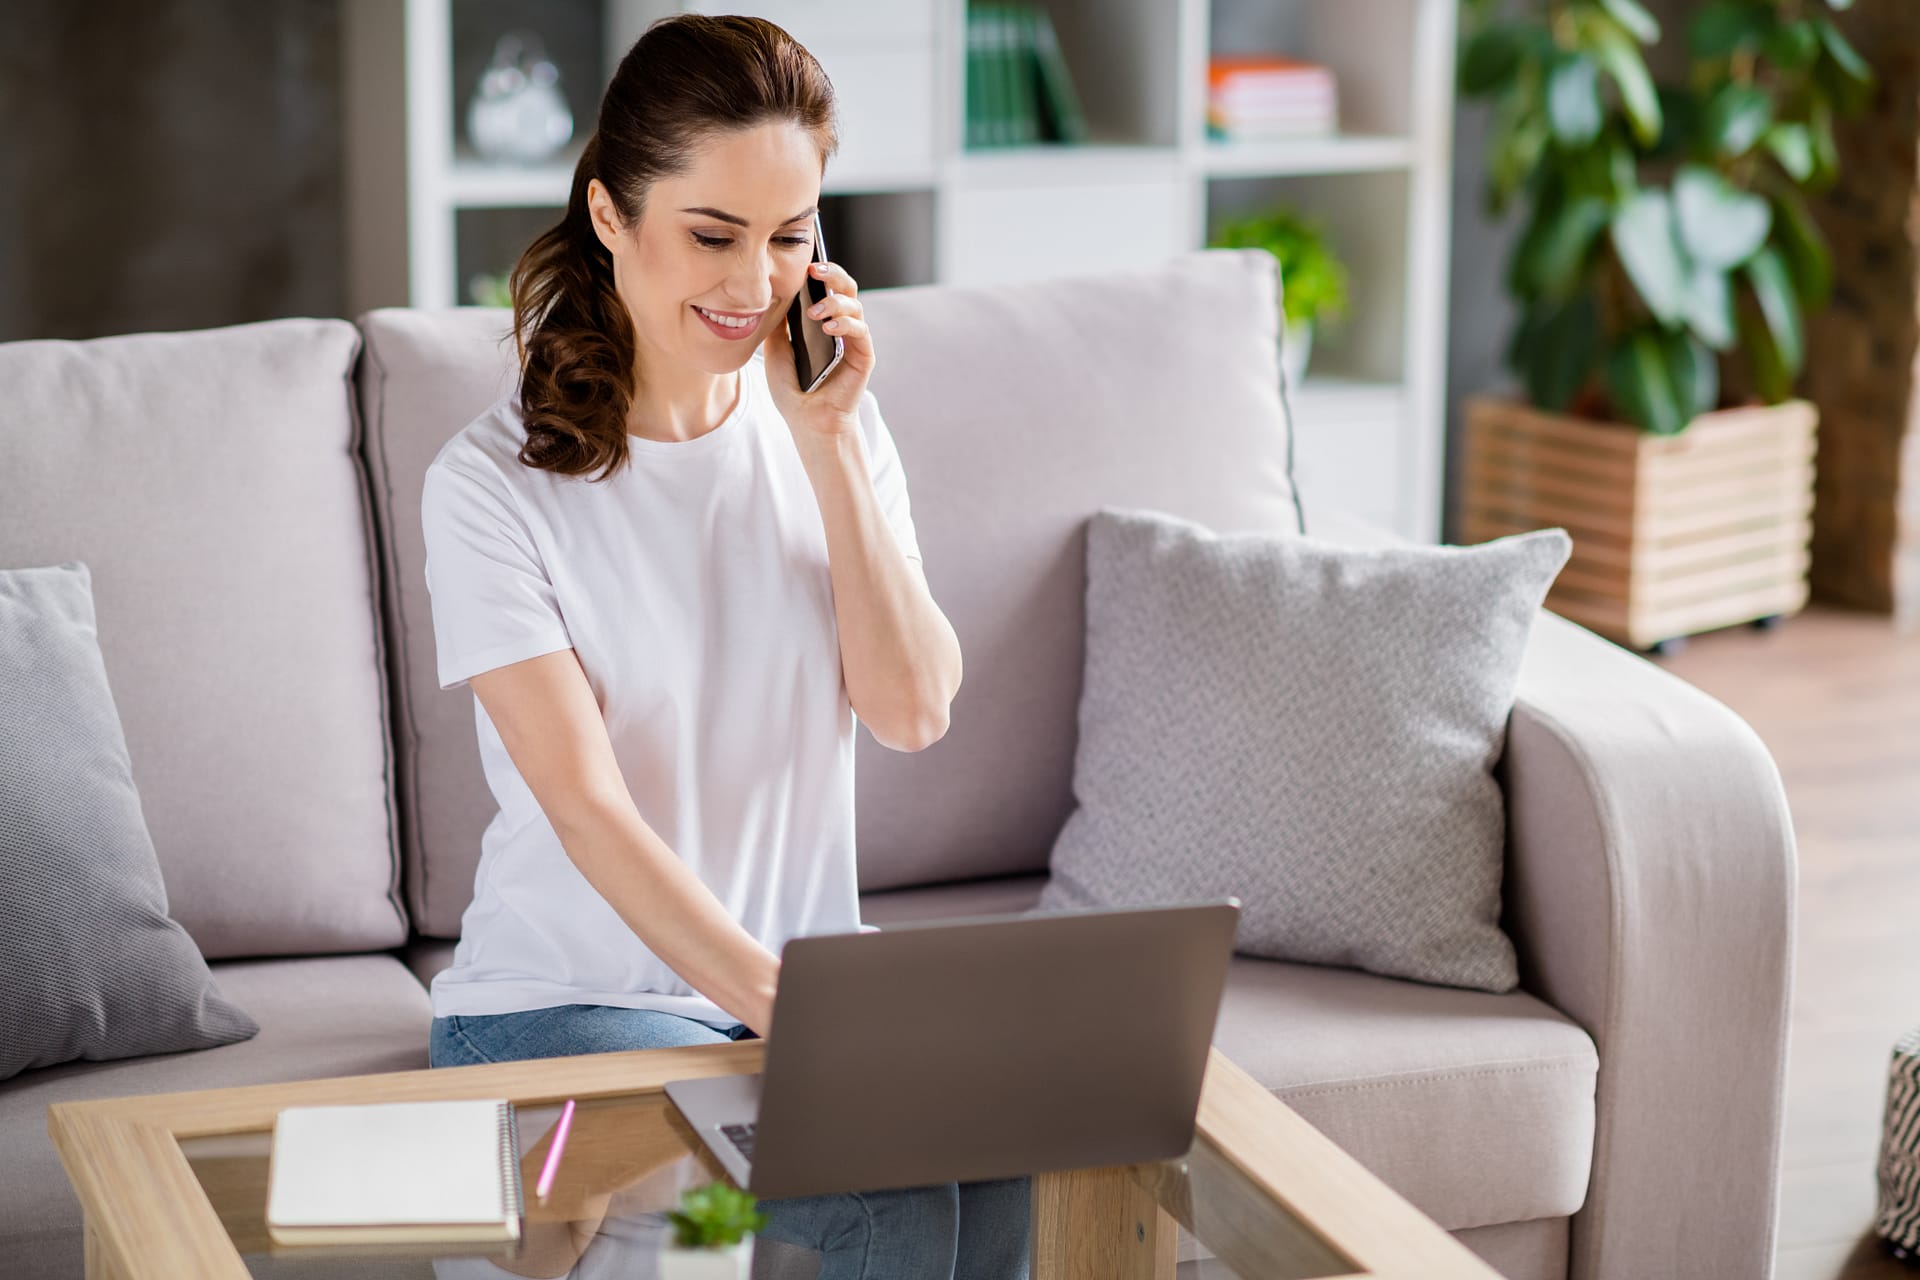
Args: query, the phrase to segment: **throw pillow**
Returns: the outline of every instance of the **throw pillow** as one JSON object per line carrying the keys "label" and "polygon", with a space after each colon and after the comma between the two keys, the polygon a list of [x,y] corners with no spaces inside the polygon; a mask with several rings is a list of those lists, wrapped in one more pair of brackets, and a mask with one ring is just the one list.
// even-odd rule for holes
{"label": "throw pillow", "polygon": [[0,571],[0,887],[0,1081],[31,1068],[82,1058],[100,1060],[207,1047],[252,1037],[258,1024],[222,997],[198,948],[169,914],[160,870],[146,826],[97,637],[90,571],[78,561],[51,567]]}
{"label": "throw pillow", "polygon": [[1530,625],[1571,546],[1563,530],[1544,530],[1470,547],[1400,546],[1354,550],[1291,534],[1220,534],[1162,513],[1105,508],[1088,524],[1085,664],[1073,785],[1078,806],[1057,838],[1038,911],[1158,904],[1234,895],[1243,903],[1235,948],[1243,954],[1348,967],[1440,984],[1506,991],[1518,984],[1515,950],[1499,926],[1505,808],[1495,775]]}

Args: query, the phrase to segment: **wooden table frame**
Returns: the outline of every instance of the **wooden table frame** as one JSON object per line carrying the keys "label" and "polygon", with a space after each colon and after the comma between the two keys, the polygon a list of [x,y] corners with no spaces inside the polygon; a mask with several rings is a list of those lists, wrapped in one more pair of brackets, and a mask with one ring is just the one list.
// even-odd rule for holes
{"label": "wooden table frame", "polygon": [[[1249,1276],[1339,1280],[1499,1280],[1492,1269],[1267,1091],[1217,1049],[1212,1049],[1200,1101],[1194,1147],[1185,1160],[1034,1176],[1033,1280],[1172,1280],[1178,1224],[1194,1230],[1214,1253]],[[765,1041],[638,1051],[53,1104],[48,1129],[84,1210],[86,1274],[89,1280],[141,1280],[193,1276],[211,1280],[248,1280],[239,1250],[179,1145],[181,1140],[270,1131],[280,1108],[291,1106],[507,1096],[522,1107],[657,1092],[670,1079],[761,1070]],[[1201,1204],[1190,1202],[1195,1178],[1210,1189]],[[686,1131],[687,1155],[703,1152]]]}

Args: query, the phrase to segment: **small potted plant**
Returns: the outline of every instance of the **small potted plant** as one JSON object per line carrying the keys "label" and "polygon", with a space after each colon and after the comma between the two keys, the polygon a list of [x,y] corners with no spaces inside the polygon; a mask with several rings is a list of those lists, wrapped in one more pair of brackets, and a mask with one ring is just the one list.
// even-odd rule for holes
{"label": "small potted plant", "polygon": [[1519,313],[1507,355],[1530,403],[1486,397],[1468,404],[1458,535],[1469,541],[1554,523],[1573,534],[1574,553],[1547,601],[1556,612],[1633,647],[1667,650],[1688,634],[1743,622],[1772,622],[1805,604],[1816,410],[1792,394],[1805,357],[1804,314],[1824,305],[1832,283],[1829,254],[1802,195],[1836,177],[1835,115],[1864,106],[1873,75],[1829,14],[1852,0],[1713,0],[1692,12],[1684,83],[1656,85],[1641,50],[1662,38],[1659,23],[1637,0],[1468,0],[1459,78],[1463,96],[1491,99],[1487,196],[1496,215],[1518,204],[1524,221],[1505,276]]}
{"label": "small potted plant", "polygon": [[765,1227],[767,1215],[756,1210],[756,1196],[725,1183],[715,1182],[684,1191],[680,1208],[666,1214],[675,1231],[672,1244],[661,1254],[660,1280],[749,1280],[752,1255],[752,1235]]}
{"label": "small potted plant", "polygon": [[1297,387],[1306,370],[1316,325],[1342,315],[1348,302],[1347,270],[1331,249],[1320,224],[1286,208],[1274,210],[1225,222],[1219,228],[1209,247],[1266,249],[1277,258],[1280,273],[1283,338],[1280,353],[1287,386]]}

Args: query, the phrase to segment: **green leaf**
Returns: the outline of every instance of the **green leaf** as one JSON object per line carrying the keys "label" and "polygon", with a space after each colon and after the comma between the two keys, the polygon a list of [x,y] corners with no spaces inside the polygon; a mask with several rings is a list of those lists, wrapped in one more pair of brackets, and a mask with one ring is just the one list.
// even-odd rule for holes
{"label": "green leaf", "polygon": [[1737,189],[1730,181],[1716,171],[1697,165],[1683,166],[1674,176],[1673,207],[1682,245],[1689,257],[1724,270],[1747,260],[1765,241],[1771,225],[1771,207],[1763,197]]}
{"label": "green leaf", "polygon": [[1776,356],[1779,371],[1785,374],[1787,387],[1763,388],[1770,400],[1784,399],[1791,389],[1790,383],[1798,377],[1804,365],[1805,349],[1801,312],[1788,271],[1781,257],[1772,248],[1765,248],[1746,264],[1743,270],[1759,304],[1767,335]]}
{"label": "green leaf", "polygon": [[1655,16],[1636,0],[1601,0],[1602,8],[1634,38],[1643,44],[1657,43],[1661,34],[1660,25]]}
{"label": "green leaf", "polygon": [[1763,54],[1782,69],[1792,71],[1806,71],[1818,59],[1822,45],[1818,31],[1811,21],[1802,19],[1790,22],[1777,23],[1769,29],[1762,43]]}
{"label": "green leaf", "polygon": [[1513,350],[1532,403],[1550,411],[1564,411],[1588,380],[1598,360],[1600,335],[1598,309],[1591,296],[1582,296],[1563,303],[1537,303],[1528,313],[1523,338],[1518,335]]}
{"label": "green leaf", "polygon": [[1702,342],[1716,350],[1728,350],[1735,344],[1736,335],[1732,289],[1727,272],[1720,267],[1705,263],[1695,263],[1688,280],[1685,295],[1685,314],[1687,326]]}
{"label": "green leaf", "polygon": [[1813,147],[1810,131],[1804,123],[1784,122],[1771,126],[1764,140],[1766,147],[1787,174],[1797,182],[1807,182],[1812,178],[1815,167]]}
{"label": "green leaf", "polygon": [[1505,87],[1516,78],[1529,41],[1519,23],[1499,23],[1475,33],[1467,42],[1460,56],[1459,82],[1462,94],[1470,97],[1487,95]]}
{"label": "green leaf", "polygon": [[1772,101],[1766,92],[1751,85],[1729,82],[1718,90],[1708,102],[1702,123],[1703,137],[1721,155],[1731,157],[1743,156],[1762,138],[1772,121]]}
{"label": "green leaf", "polygon": [[1694,381],[1689,375],[1683,384],[1669,351],[1668,336],[1650,327],[1633,333],[1613,349],[1608,359],[1607,376],[1608,388],[1617,410],[1645,429],[1658,435],[1672,435],[1683,429],[1692,418],[1690,411],[1695,394]]}
{"label": "green leaf", "polygon": [[1632,282],[1651,312],[1667,326],[1683,323],[1686,311],[1686,284],[1692,272],[1679,236],[1672,200],[1664,190],[1646,188],[1615,211],[1611,226],[1611,237],[1618,257]]}
{"label": "green leaf", "polygon": [[1718,407],[1720,386],[1719,363],[1713,352],[1691,336],[1682,336],[1670,356],[1670,363],[1676,361],[1676,384],[1688,393],[1687,400],[1691,418],[1711,411]]}
{"label": "green leaf", "polygon": [[1874,75],[1870,66],[1830,19],[1820,18],[1815,23],[1820,40],[1835,64],[1848,78],[1863,88],[1871,85],[1874,81]]}
{"label": "green leaf", "polygon": [[1750,323],[1742,326],[1742,344],[1747,356],[1756,388],[1769,403],[1778,403],[1790,397],[1793,389],[1793,377],[1786,369],[1768,328],[1762,323]]}
{"label": "green leaf", "polygon": [[1770,24],[1771,16],[1769,9],[1745,0],[1712,0],[1695,15],[1689,27],[1689,47],[1696,58],[1714,60],[1725,58],[1742,48],[1755,44],[1762,38]]}
{"label": "green leaf", "polygon": [[1599,135],[1604,118],[1599,92],[1599,71],[1593,60],[1581,54],[1563,54],[1556,58],[1549,71],[1546,89],[1547,110],[1556,140],[1568,147],[1583,147]]}
{"label": "green leaf", "polygon": [[1610,146],[1608,158],[1611,181],[1611,193],[1616,204],[1632,198],[1640,191],[1638,168],[1631,148],[1623,142]]}
{"label": "green leaf", "polygon": [[1834,129],[1833,111],[1829,102],[1815,95],[1809,106],[1808,128],[1814,162],[1812,175],[1808,182],[1809,187],[1823,188],[1831,185],[1838,177],[1840,161]]}
{"label": "green leaf", "polygon": [[1831,253],[1826,240],[1798,192],[1781,183],[1770,192],[1774,209],[1772,243],[1786,264],[1794,281],[1796,294],[1806,306],[1816,309],[1823,307],[1831,296],[1833,277]]}
{"label": "green leaf", "polygon": [[1700,140],[1704,113],[1703,100],[1684,88],[1670,85],[1660,85],[1657,91],[1663,118],[1663,128],[1660,140],[1650,153],[1655,158],[1676,160],[1706,150],[1708,145]]}
{"label": "green leaf", "polygon": [[1619,28],[1603,28],[1597,32],[1593,55],[1618,88],[1624,110],[1636,139],[1642,146],[1651,147],[1660,140],[1663,120],[1659,97],[1638,46]]}
{"label": "green leaf", "polygon": [[1608,201],[1595,197],[1580,197],[1568,202],[1542,202],[1536,206],[1534,217],[1515,251],[1508,287],[1519,296],[1567,297],[1580,285],[1589,252],[1612,215]]}

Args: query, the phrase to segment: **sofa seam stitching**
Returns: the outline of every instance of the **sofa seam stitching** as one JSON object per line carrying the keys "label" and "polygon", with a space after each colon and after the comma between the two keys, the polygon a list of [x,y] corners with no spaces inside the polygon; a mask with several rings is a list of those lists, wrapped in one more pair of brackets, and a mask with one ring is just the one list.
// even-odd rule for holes
{"label": "sofa seam stitching", "polygon": [[[1524,703],[1529,714],[1561,744],[1577,766],[1583,788],[1595,802],[1604,852],[1601,862],[1608,902],[1606,988],[1602,1030],[1609,1045],[1620,1022],[1624,929],[1620,866],[1620,814],[1603,787],[1598,786],[1598,769],[1591,755],[1562,717],[1540,704],[1526,700],[1516,689],[1516,708]],[[1601,1119],[1613,1100],[1615,1075],[1595,1068],[1595,1128],[1588,1193],[1573,1219],[1586,1215],[1593,1239],[1573,1241],[1575,1223],[1569,1223],[1570,1261],[1576,1261],[1582,1245],[1598,1250],[1610,1221],[1606,1199],[1593,1196],[1596,1171],[1604,1168],[1612,1148],[1612,1131]],[[1596,1041],[1596,1051],[1604,1058],[1605,1051]]]}
{"label": "sofa seam stitching", "polygon": [[[1478,1078],[1562,1071],[1566,1068],[1587,1065],[1591,1060],[1584,1056],[1569,1056],[1561,1058],[1509,1066],[1433,1072],[1412,1072],[1362,1081],[1328,1085],[1310,1085],[1297,1088],[1278,1086],[1271,1091],[1287,1099],[1348,1093]],[[1597,1076],[1597,1061],[1594,1065]]]}
{"label": "sofa seam stitching", "polygon": [[[400,658],[389,678],[407,736],[406,748],[398,754],[417,754],[420,737],[409,687],[413,650],[401,587],[393,521],[389,518],[382,547],[392,585],[396,640]],[[404,873],[408,847],[417,853],[421,914],[429,915],[429,875],[420,826],[417,770],[411,766],[396,769],[396,790],[401,796],[402,819],[396,825],[403,838],[398,858]],[[387,372],[373,341],[366,342],[366,355],[375,376],[378,393],[376,398],[379,429],[373,433],[380,458],[381,484],[390,517],[394,507],[394,493],[385,422]],[[410,933],[421,934],[420,921],[414,921]]]}
{"label": "sofa seam stitching", "polygon": [[400,845],[400,824],[396,798],[399,782],[397,752],[392,736],[387,644],[383,619],[383,569],[381,551],[381,523],[377,517],[371,472],[364,459],[365,430],[358,395],[356,372],[359,361],[369,347],[359,326],[350,324],[355,346],[342,377],[351,431],[347,454],[355,472],[356,486],[364,494],[363,530],[366,534],[374,642],[378,664],[376,685],[382,708],[381,742],[383,754],[383,807],[387,814],[389,873],[385,896],[402,930],[401,946],[413,929],[405,904],[402,877],[404,857]]}

